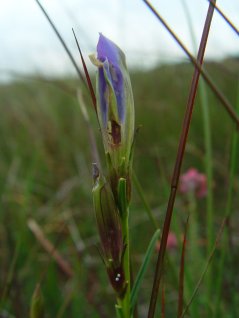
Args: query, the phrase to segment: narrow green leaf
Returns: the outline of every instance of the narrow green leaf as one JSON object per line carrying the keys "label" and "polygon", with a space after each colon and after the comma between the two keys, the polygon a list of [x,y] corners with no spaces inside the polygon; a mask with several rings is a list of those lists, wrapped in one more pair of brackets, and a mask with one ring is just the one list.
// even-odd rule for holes
{"label": "narrow green leaf", "polygon": [[148,247],[142,264],[136,277],[134,285],[132,289],[131,296],[131,311],[133,312],[137,299],[141,283],[146,272],[152,254],[157,240],[159,236],[160,231],[158,228],[158,231],[157,229],[152,237]]}
{"label": "narrow green leaf", "polygon": [[37,284],[33,294],[32,296],[30,310],[30,318],[43,318],[44,316],[44,305],[43,296],[42,296],[40,284]]}
{"label": "narrow green leaf", "polygon": [[190,214],[188,214],[188,215],[185,226],[183,240],[183,244],[182,248],[180,266],[179,279],[178,298],[178,318],[180,318],[183,312],[183,307],[184,289],[184,282],[185,264],[185,260],[186,244],[189,221],[189,218]]}

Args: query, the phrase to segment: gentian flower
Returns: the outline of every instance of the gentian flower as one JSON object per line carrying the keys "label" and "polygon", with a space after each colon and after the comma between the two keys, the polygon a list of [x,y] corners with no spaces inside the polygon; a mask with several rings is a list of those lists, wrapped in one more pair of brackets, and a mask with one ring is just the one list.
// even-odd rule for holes
{"label": "gentian flower", "polygon": [[100,174],[98,168],[94,164],[94,175],[93,198],[95,212],[101,243],[101,255],[105,265],[112,286],[119,297],[123,296],[127,286],[127,282],[125,280],[123,265],[123,259],[125,247],[123,241],[122,227],[121,223],[120,214],[116,205],[112,191],[108,182]]}
{"label": "gentian flower", "polygon": [[111,186],[115,196],[116,196],[118,180],[121,177],[129,179],[129,174],[131,167],[131,154],[134,135],[134,103],[130,80],[126,64],[125,55],[117,45],[100,33],[97,49],[97,57],[90,56],[92,63],[98,67],[96,87],[97,107],[97,112],[107,159],[110,175]]}

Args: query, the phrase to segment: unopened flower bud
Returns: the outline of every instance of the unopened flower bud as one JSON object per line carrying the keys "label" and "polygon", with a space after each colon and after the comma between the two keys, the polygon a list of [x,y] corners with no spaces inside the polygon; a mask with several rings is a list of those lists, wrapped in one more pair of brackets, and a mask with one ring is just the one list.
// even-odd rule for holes
{"label": "unopened flower bud", "polygon": [[111,185],[115,196],[117,184],[120,177],[128,178],[130,172],[131,162],[131,154],[134,135],[134,104],[132,90],[129,75],[127,68],[124,54],[118,46],[101,34],[100,35],[97,47],[97,57],[91,56],[92,63],[98,67],[96,88],[97,104],[97,111],[106,155],[110,173]]}
{"label": "unopened flower bud", "polygon": [[123,294],[126,285],[122,262],[123,258],[124,248],[121,221],[118,209],[117,209],[112,191],[109,185],[100,174],[96,166],[94,164],[94,175],[93,198],[95,213],[100,236],[101,243],[102,249],[102,256],[107,269],[108,274],[112,285],[115,290],[119,296]]}

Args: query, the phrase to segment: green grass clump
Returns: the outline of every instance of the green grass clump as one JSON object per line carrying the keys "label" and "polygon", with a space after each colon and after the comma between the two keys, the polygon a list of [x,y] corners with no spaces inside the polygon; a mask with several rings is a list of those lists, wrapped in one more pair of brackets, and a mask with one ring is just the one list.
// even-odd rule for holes
{"label": "green grass clump", "polygon": [[[91,185],[91,155],[87,129],[75,96],[79,82],[73,79],[44,80],[37,78],[17,80],[0,86],[0,128],[1,132],[0,145],[0,191],[1,195],[0,206],[0,268],[0,312],[8,312],[10,317],[28,317],[32,295],[37,284],[40,283],[46,317],[113,317],[113,292],[106,283],[106,274],[96,247],[98,240],[92,204]],[[162,226],[175,156],[193,67],[186,63],[171,65],[164,65],[148,71],[133,71],[131,77],[136,108],[136,125],[142,126],[137,134],[134,158],[135,172],[143,189],[145,198],[162,228]],[[207,89],[212,136],[213,154],[214,229],[215,237],[226,210],[227,189],[230,183],[229,172],[231,141],[234,127],[230,119],[212,93]],[[224,262],[224,266],[219,317],[236,317],[233,309],[238,303],[235,284],[238,264],[236,235],[238,226],[238,195],[230,204],[232,211],[228,234],[230,246],[229,257]],[[188,209],[187,203],[182,196],[178,196],[176,203],[172,229],[177,234],[179,242],[178,253],[174,251],[168,255],[166,281],[166,302],[167,318],[175,315],[177,300],[177,280],[180,258],[180,239]],[[139,268],[148,243],[155,229],[146,215],[139,195],[134,188],[130,216],[131,246],[133,253],[132,265],[135,269]],[[185,262],[186,273],[185,284],[185,302],[190,298],[201,273],[199,264],[204,264],[206,260],[206,203],[203,199],[198,201],[195,218],[198,230],[198,260],[192,259],[190,252],[190,240]],[[205,156],[200,98],[197,99],[182,171],[195,167],[203,173]],[[231,59],[220,63],[208,63],[207,68],[232,104],[236,103],[239,64],[237,59]],[[30,219],[35,221],[40,227],[46,239],[56,245],[61,257],[69,263],[74,274],[73,278],[62,271],[30,229],[28,225]],[[145,307],[149,300],[156,252],[140,293],[140,316],[144,317]],[[206,307],[211,306],[213,311],[213,301],[205,298],[205,287],[203,283],[195,301],[198,306],[198,317],[202,317]],[[93,128],[101,151],[101,143],[97,124],[89,101],[87,99]],[[221,250],[217,248],[213,261],[215,272],[219,267]],[[231,192],[238,191],[238,183],[235,177]],[[234,172],[238,177],[238,169]]]}

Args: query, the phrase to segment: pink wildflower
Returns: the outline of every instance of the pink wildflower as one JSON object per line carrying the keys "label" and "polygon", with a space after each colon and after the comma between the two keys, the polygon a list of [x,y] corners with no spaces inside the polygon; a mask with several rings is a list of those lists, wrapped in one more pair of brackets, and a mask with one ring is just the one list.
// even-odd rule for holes
{"label": "pink wildflower", "polygon": [[180,177],[179,190],[182,193],[187,193],[192,192],[194,193],[196,197],[201,198],[206,196],[207,194],[207,183],[206,176],[203,174],[198,172],[198,170],[194,168],[190,168],[187,172]]}
{"label": "pink wildflower", "polygon": [[[167,248],[168,250],[172,250],[177,247],[178,244],[176,235],[172,232],[169,232],[167,242]],[[156,245],[156,250],[158,251],[160,247],[160,241],[158,241]]]}
{"label": "pink wildflower", "polygon": [[177,247],[177,240],[176,236],[173,232],[169,232],[168,238],[167,241],[167,248],[169,249],[173,249]]}

